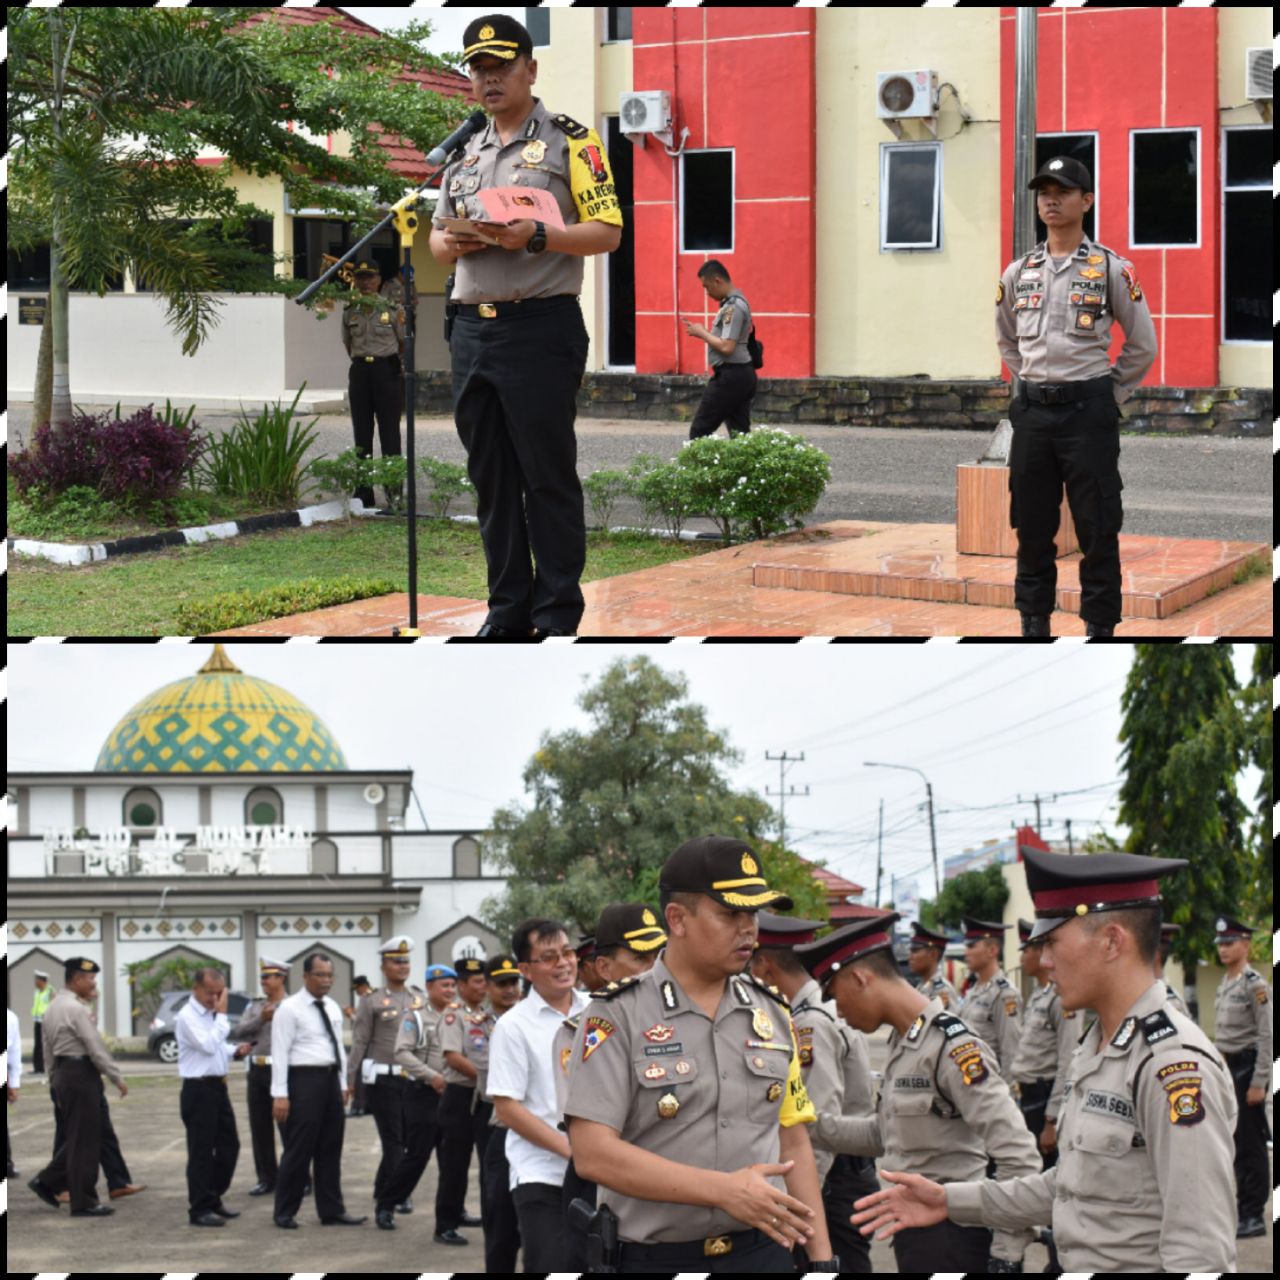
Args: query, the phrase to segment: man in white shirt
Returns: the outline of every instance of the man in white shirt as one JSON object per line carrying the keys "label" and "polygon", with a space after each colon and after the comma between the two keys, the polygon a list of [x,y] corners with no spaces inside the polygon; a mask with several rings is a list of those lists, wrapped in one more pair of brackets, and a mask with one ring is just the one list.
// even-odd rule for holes
{"label": "man in white shirt", "polygon": [[528,995],[496,1023],[491,1036],[488,1087],[499,1123],[506,1127],[506,1152],[524,1255],[525,1272],[571,1270],[561,1198],[563,1183],[570,1156],[568,1138],[558,1127],[552,1043],[564,1018],[581,1013],[591,998],[575,989],[578,957],[561,923],[538,918],[523,922],[513,934],[513,950],[521,974],[532,985]]}
{"label": "man in white shirt", "polygon": [[294,1230],[307,1174],[314,1160],[316,1205],[322,1224],[360,1225],[367,1219],[347,1214],[339,1185],[345,1109],[353,1090],[344,1087],[347,1061],[342,1043],[342,1009],[328,994],[333,982],[333,965],[329,956],[315,952],[304,960],[303,989],[280,1003],[274,1016],[272,1067],[273,1118],[284,1127],[285,1144],[275,1192],[274,1220],[277,1226]]}
{"label": "man in white shirt", "polygon": [[[18,1100],[21,1071],[21,1049],[19,1019],[12,1009],[7,1009],[7,1075],[8,1102],[15,1105]],[[13,1164],[6,1123],[6,1157],[7,1178],[17,1177],[18,1173]]]}
{"label": "man in white shirt", "polygon": [[175,1019],[179,1073],[182,1079],[180,1110],[187,1135],[189,1218],[192,1225],[222,1228],[225,1219],[239,1217],[239,1212],[226,1208],[221,1199],[231,1182],[239,1152],[239,1140],[225,1082],[231,1050],[228,1044],[227,994],[224,975],[217,968],[202,968],[195,971],[192,994]]}

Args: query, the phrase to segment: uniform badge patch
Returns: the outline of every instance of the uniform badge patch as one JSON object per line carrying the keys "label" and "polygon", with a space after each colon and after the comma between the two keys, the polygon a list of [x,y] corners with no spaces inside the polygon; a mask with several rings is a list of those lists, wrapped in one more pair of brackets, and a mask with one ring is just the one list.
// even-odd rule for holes
{"label": "uniform badge patch", "polygon": [[1092,280],[1101,279],[1104,273],[1093,267],[1087,267],[1079,272],[1084,279]]}
{"label": "uniform badge patch", "polygon": [[766,1095],[767,1101],[774,1102],[780,1098],[782,1093],[782,1086],[780,1082],[774,1081],[768,1088]]}
{"label": "uniform badge patch", "polygon": [[675,1033],[673,1027],[659,1023],[643,1032],[644,1037],[654,1043],[664,1043],[670,1040]]}
{"label": "uniform badge patch", "polygon": [[916,1041],[919,1037],[925,1025],[925,1018],[922,1013],[911,1026],[906,1034],[906,1039],[910,1042]]}
{"label": "uniform badge patch", "polygon": [[415,1020],[411,1017],[407,1017],[402,1024],[402,1030],[406,1032],[410,1032],[414,1030],[416,1025]]}
{"label": "uniform badge patch", "polygon": [[1265,988],[1260,987],[1255,992],[1255,1003],[1259,1005],[1264,1005],[1268,1002],[1267,997],[1267,993]]}
{"label": "uniform badge patch", "polygon": [[979,1047],[975,1041],[969,1041],[954,1047],[949,1052],[949,1056],[956,1062],[966,1086],[970,1086],[987,1078],[988,1072]]}
{"label": "uniform badge patch", "polygon": [[1002,302],[1004,294],[1004,286],[1002,278],[997,285],[996,301],[997,305]]}
{"label": "uniform badge patch", "polygon": [[1087,262],[1092,265],[1098,265],[1104,262],[1104,257],[1101,255],[1091,255],[1087,257]]}
{"label": "uniform badge patch", "polygon": [[692,1070],[692,1066],[688,1061],[680,1060],[674,1065],[674,1069],[677,1074],[684,1075],[688,1074]]}
{"label": "uniform badge patch", "polygon": [[1005,1010],[1006,1016],[1011,1017],[1017,1016],[1017,1001],[1013,998],[1005,999]]}
{"label": "uniform badge patch", "polygon": [[1132,1038],[1137,1028],[1137,1018],[1129,1017],[1120,1026],[1110,1042],[1113,1047],[1122,1048],[1126,1047]]}
{"label": "uniform badge patch", "polygon": [[522,150],[522,159],[531,164],[540,164],[545,157],[546,143],[539,138],[526,144]]}
{"label": "uniform badge patch", "polygon": [[596,1015],[588,1019],[583,1041],[583,1061],[587,1060],[596,1049],[610,1036],[614,1033],[615,1027],[607,1020]]}
{"label": "uniform badge patch", "polygon": [[1082,311],[1077,314],[1076,324],[1076,328],[1089,329],[1093,328],[1094,320],[1092,313],[1086,311]]}
{"label": "uniform badge patch", "polygon": [[594,181],[598,183],[606,182],[608,174],[600,148],[593,145],[588,145],[579,150],[576,156],[586,164]]}
{"label": "uniform badge patch", "polygon": [[1206,1115],[1200,1095],[1200,1077],[1183,1077],[1171,1080],[1164,1085],[1169,1099],[1170,1107],[1169,1118],[1171,1124],[1189,1125],[1199,1123]]}
{"label": "uniform badge patch", "polygon": [[1142,296],[1142,292],[1134,271],[1132,267],[1121,267],[1121,274],[1128,286],[1131,299],[1135,301],[1140,300]]}
{"label": "uniform badge patch", "polygon": [[451,1013],[445,1015],[444,1019],[445,1025],[452,1025],[456,1020],[456,1016]]}
{"label": "uniform badge patch", "polygon": [[569,1046],[562,1049],[560,1053],[560,1066],[563,1073],[567,1075],[573,1047]]}
{"label": "uniform badge patch", "polygon": [[659,1116],[664,1119],[673,1118],[678,1112],[680,1104],[674,1094],[666,1093],[658,1101],[657,1108]]}
{"label": "uniform badge patch", "polygon": [[646,1079],[653,1080],[664,1079],[667,1074],[667,1069],[658,1063],[654,1063],[645,1068],[643,1073]]}
{"label": "uniform badge patch", "polygon": [[669,981],[663,981],[660,985],[660,989],[664,1008],[668,1010],[675,1010],[678,1006],[678,1000],[675,994],[673,984]]}
{"label": "uniform badge patch", "polygon": [[472,169],[479,163],[479,156],[473,154],[465,157],[462,163],[463,168]]}
{"label": "uniform badge patch", "polygon": [[757,1008],[752,1013],[752,1027],[757,1036],[763,1039],[768,1040],[772,1038],[774,1028],[771,1020],[764,1010]]}

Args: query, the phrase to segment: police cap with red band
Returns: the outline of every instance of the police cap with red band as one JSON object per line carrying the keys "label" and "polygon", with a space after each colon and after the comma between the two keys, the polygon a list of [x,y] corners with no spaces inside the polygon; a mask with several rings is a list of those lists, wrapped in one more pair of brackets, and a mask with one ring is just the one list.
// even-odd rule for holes
{"label": "police cap with red band", "polygon": [[1036,919],[1030,941],[1039,940],[1069,919],[1093,913],[1160,905],[1158,878],[1187,867],[1187,860],[1110,853],[1087,856],[1072,856],[1027,849],[1023,853],[1028,885],[1035,908]]}
{"label": "police cap with red band", "polygon": [[1216,931],[1215,942],[1233,941],[1242,938],[1247,939],[1251,937],[1254,928],[1236,920],[1225,916],[1221,916],[1216,919],[1215,927]]}
{"label": "police cap with red band", "polygon": [[961,917],[965,928],[964,939],[966,943],[984,939],[990,939],[998,942],[1003,939],[1004,931],[1009,927],[1003,923],[984,921],[969,917]]}
{"label": "police cap with red band", "polygon": [[826,926],[824,921],[781,916],[765,910],[757,912],[758,928],[757,944],[761,947],[788,948],[812,942],[818,930]]}
{"label": "police cap with red band", "polygon": [[813,978],[825,986],[840,969],[859,957],[878,950],[892,949],[891,927],[900,917],[895,911],[881,915],[859,920],[835,931],[820,940],[794,947],[793,952]]}
{"label": "police cap with red band", "polygon": [[909,949],[913,951],[921,948],[930,947],[944,951],[950,940],[946,935],[926,928],[918,921],[912,921],[913,934],[909,943]]}

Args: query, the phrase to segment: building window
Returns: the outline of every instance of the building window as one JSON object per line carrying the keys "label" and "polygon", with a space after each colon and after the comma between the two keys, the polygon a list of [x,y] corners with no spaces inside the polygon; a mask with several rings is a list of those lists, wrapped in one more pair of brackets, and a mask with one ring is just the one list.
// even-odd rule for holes
{"label": "building window", "polygon": [[524,25],[529,32],[534,48],[550,45],[550,14],[548,8],[540,7],[525,8],[525,14]]}
{"label": "building window", "polygon": [[336,875],[338,870],[337,861],[337,846],[333,841],[326,839],[319,839],[313,842],[311,856],[311,868],[312,874]]}
{"label": "building window", "polygon": [[453,875],[454,879],[479,878],[481,874],[480,865],[480,847],[477,841],[469,836],[464,836],[455,842],[453,849]]}
{"label": "building window", "polygon": [[1131,246],[1136,247],[1191,247],[1199,244],[1199,130],[1131,131]]}
{"label": "building window", "polygon": [[[1094,185],[1094,205],[1085,214],[1083,222],[1083,233],[1092,241],[1095,237],[1095,222],[1098,201],[1102,194],[1098,191],[1097,138],[1095,134],[1055,134],[1037,136],[1034,173],[1038,173],[1045,163],[1056,157],[1067,157],[1075,159],[1085,166],[1092,177]],[[1039,216],[1037,206],[1035,216],[1035,238],[1038,243],[1047,239],[1047,228]]]}
{"label": "building window", "polygon": [[1272,217],[1271,128],[1265,127],[1228,128],[1224,131],[1223,298],[1223,340],[1229,342],[1271,342]]}
{"label": "building window", "polygon": [[936,249],[940,248],[940,187],[941,143],[904,144],[881,144],[881,250]]}
{"label": "building window", "polygon": [[732,150],[685,152],[682,157],[681,202],[681,252],[733,252],[733,220],[734,182]]}
{"label": "building window", "polygon": [[136,788],[127,793],[123,806],[124,818],[124,825],[134,829],[153,829],[159,825],[163,819],[163,811],[158,794],[150,788]]}
{"label": "building window", "polygon": [[272,788],[254,788],[247,797],[245,804],[246,824],[265,826],[280,825],[283,821],[283,805],[279,794]]}
{"label": "building window", "polygon": [[[215,273],[209,290],[233,293],[265,292],[272,288],[274,277],[273,223],[271,219],[248,219],[242,230],[230,231],[221,220],[200,220],[178,219],[164,224],[164,232],[180,250],[201,253],[210,258]],[[137,293],[154,292],[152,284],[134,280]]]}
{"label": "building window", "polygon": [[627,41],[632,39],[632,8],[608,7],[604,10],[606,23],[605,32],[605,42]]}

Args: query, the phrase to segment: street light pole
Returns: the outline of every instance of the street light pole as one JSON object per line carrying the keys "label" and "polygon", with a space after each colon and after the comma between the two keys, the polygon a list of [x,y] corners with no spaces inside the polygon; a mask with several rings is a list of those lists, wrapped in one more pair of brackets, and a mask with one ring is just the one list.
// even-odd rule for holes
{"label": "street light pole", "polygon": [[864,767],[880,767],[900,769],[915,772],[925,781],[927,796],[933,867],[935,882],[935,902],[940,891],[934,810],[931,784],[924,773],[919,768],[879,762],[864,762]]}

